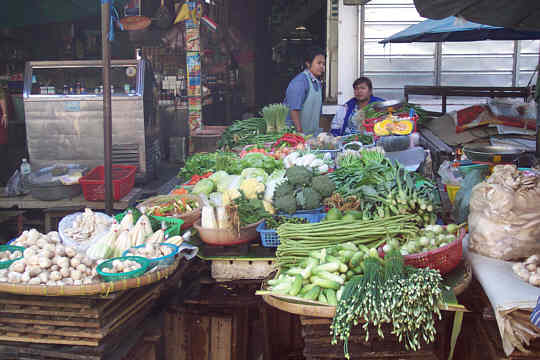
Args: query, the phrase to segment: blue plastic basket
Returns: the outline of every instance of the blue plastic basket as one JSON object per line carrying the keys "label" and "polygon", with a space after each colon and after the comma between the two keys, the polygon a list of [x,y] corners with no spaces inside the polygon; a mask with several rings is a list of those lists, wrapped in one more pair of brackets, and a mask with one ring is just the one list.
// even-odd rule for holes
{"label": "blue plastic basket", "polygon": [[[150,267],[158,266],[159,267],[166,267],[174,263],[175,257],[179,253],[179,248],[177,245],[168,243],[160,243],[161,246],[166,246],[172,248],[173,251],[168,255],[161,257],[148,259],[150,263]],[[145,244],[133,247],[125,251],[121,256],[138,256],[131,253],[131,249],[136,249],[141,248],[145,246]]]}
{"label": "blue plastic basket", "polygon": [[[277,247],[280,243],[279,237],[275,229],[266,229],[266,220],[257,226],[256,230],[260,234],[261,242],[264,247]],[[318,213],[314,214],[304,214],[284,215],[280,216],[295,217],[306,219],[310,223],[314,223],[322,221],[325,217],[327,213]]]}

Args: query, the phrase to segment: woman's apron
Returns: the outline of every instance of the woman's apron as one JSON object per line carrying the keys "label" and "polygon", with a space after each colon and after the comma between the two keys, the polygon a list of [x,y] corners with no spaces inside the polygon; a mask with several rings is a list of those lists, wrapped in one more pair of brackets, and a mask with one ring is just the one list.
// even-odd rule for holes
{"label": "woman's apron", "polygon": [[309,91],[303,105],[302,109],[300,113],[300,120],[302,128],[304,134],[309,135],[317,135],[319,132],[319,125],[321,112],[322,98],[322,90],[320,85],[318,91],[314,89],[313,82],[312,78],[307,69],[304,73],[308,80],[309,86]]}

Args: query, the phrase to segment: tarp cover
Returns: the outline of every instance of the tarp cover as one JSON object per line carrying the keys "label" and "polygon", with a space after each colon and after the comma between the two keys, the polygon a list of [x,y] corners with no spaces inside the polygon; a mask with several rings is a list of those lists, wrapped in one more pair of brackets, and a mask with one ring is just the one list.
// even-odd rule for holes
{"label": "tarp cover", "polygon": [[536,0],[414,0],[414,3],[421,16],[432,19],[442,19],[451,16],[462,16],[467,20],[477,23],[488,24],[494,26],[524,30],[540,30],[540,1]]}
{"label": "tarp cover", "polygon": [[404,30],[380,41],[380,43],[398,43],[421,42],[439,42],[491,40],[521,40],[540,39],[540,32],[520,31],[496,26],[486,25],[470,22],[460,18],[452,16],[439,20],[429,19],[410,26]]}

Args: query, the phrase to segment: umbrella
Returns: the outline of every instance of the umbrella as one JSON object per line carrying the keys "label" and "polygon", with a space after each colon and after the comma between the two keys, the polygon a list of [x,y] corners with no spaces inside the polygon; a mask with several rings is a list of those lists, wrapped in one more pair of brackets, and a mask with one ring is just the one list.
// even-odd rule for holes
{"label": "umbrella", "polygon": [[[523,30],[540,30],[540,22],[538,21],[540,14],[540,1],[522,0],[414,0],[414,4],[421,16],[433,19],[441,19],[450,16],[459,15],[470,21],[497,26]],[[536,99],[538,106],[537,113],[536,157],[540,159],[540,90],[540,75],[537,78],[537,86]]]}
{"label": "umbrella", "polygon": [[540,39],[540,32],[522,31],[502,27],[480,24],[471,22],[452,16],[438,20],[429,19],[410,26],[408,28],[380,41],[380,43],[398,43],[421,42],[449,42],[466,41],[489,40],[521,40]]}
{"label": "umbrella", "polygon": [[540,1],[534,0],[414,0],[414,3],[421,16],[433,19],[441,19],[451,16],[462,16],[467,20],[473,22],[523,30],[540,30]]}

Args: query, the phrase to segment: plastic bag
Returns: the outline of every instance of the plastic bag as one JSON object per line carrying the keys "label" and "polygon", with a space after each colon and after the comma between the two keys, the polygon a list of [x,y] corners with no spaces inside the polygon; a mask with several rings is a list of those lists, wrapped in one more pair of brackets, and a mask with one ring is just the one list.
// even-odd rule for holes
{"label": "plastic bag", "polygon": [[469,214],[469,203],[470,199],[474,186],[480,183],[484,180],[487,173],[487,169],[480,168],[476,169],[473,169],[466,175],[464,180],[460,184],[460,188],[456,195],[456,196],[452,210],[452,215],[454,220],[457,224],[461,224],[467,221]]}
{"label": "plastic bag", "polygon": [[463,182],[463,178],[461,174],[457,168],[453,167],[451,161],[445,160],[440,166],[438,171],[438,175],[439,175],[443,184],[454,185],[459,185]]}
{"label": "plastic bag", "polygon": [[496,166],[490,178],[474,187],[470,201],[469,227],[470,233],[469,246],[471,250],[488,257],[504,260],[516,260],[540,252],[540,209],[537,205],[540,201],[540,178],[535,173],[518,171],[514,165]]}
{"label": "plastic bag", "polygon": [[9,180],[5,188],[5,192],[6,196],[10,197],[24,195],[29,193],[31,191],[25,187],[25,183],[24,179],[19,170],[16,170]]}

